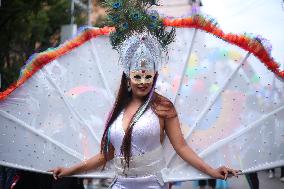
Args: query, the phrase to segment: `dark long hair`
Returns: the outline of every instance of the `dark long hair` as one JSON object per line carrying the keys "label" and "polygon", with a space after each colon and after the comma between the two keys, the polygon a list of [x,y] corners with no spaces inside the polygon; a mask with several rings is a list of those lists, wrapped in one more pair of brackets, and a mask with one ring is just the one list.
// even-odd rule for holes
{"label": "dark long hair", "polygon": [[[109,153],[110,143],[109,138],[110,138],[109,134],[109,130],[112,123],[116,120],[120,113],[128,104],[131,100],[132,96],[132,92],[129,92],[127,88],[127,77],[124,72],[122,75],[120,87],[112,110],[109,115],[108,119],[107,119],[105,128],[101,142],[101,154],[102,152],[106,161],[105,162],[109,160]],[[133,127],[128,126],[121,146],[121,154],[123,154],[126,164],[129,168],[129,163],[131,155],[131,145],[132,133]],[[152,88],[149,94],[145,96],[145,101],[149,98],[154,89],[158,74],[155,74],[154,80],[153,83]],[[129,124],[132,123],[133,119],[144,103],[142,103],[142,104],[135,113],[131,120]],[[103,168],[106,165],[104,164]]]}

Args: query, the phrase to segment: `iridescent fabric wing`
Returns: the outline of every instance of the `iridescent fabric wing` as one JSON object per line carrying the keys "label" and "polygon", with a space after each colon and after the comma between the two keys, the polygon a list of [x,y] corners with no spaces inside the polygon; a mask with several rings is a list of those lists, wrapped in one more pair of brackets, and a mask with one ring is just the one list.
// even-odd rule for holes
{"label": "iridescent fabric wing", "polygon": [[[117,55],[116,51],[112,50],[108,37],[102,36],[95,38],[85,39],[90,35],[97,32],[97,29],[93,29],[84,32],[74,39],[56,49],[37,55],[31,60],[23,71],[21,79],[25,81],[22,85],[18,86],[6,99],[0,102],[0,120],[1,126],[0,149],[0,164],[13,167],[42,172],[57,166],[69,166],[88,158],[99,152],[100,148],[100,142],[106,117],[114,102],[115,90],[119,84],[121,76],[117,62]],[[109,177],[113,176],[113,172],[102,172],[98,171],[88,175],[96,177]],[[39,64],[44,67],[33,73],[31,78],[24,80]]]}
{"label": "iridescent fabric wing", "polygon": [[[226,165],[244,170],[245,172],[283,165],[284,138],[283,123],[283,82],[278,79],[284,75],[264,51],[262,57],[256,51],[261,45],[255,40],[244,38],[241,44],[235,40],[239,37],[225,35],[209,21],[200,21],[199,17],[172,21],[165,20],[165,24],[184,28],[177,29],[176,41],[169,48],[169,62],[161,67],[157,88],[158,92],[168,97],[174,103],[179,114],[182,129],[187,142],[207,162],[213,166]],[[25,69],[21,78],[17,84],[1,94],[0,98],[5,99],[0,102],[0,119],[1,123],[0,156],[1,164],[36,171],[43,171],[59,165],[69,166],[91,156],[99,151],[99,145],[107,115],[114,101],[115,92],[121,76],[118,65],[118,55],[111,49],[108,37],[97,37],[98,33],[105,34],[110,31],[91,29],[57,49],[37,55]],[[190,180],[207,177],[183,162],[173,150],[170,143],[167,139],[164,143],[168,169],[163,170],[164,181]],[[89,173],[84,176],[101,177],[113,177],[113,170]],[[273,72],[269,71],[263,63],[269,64]],[[255,56],[262,59],[261,63]],[[231,43],[224,42],[221,38]]]}
{"label": "iridescent fabric wing", "polygon": [[[192,36],[190,40],[184,42],[184,47],[172,48],[169,53],[169,57],[181,57],[180,49],[187,49],[188,57],[187,61],[172,59],[167,66],[180,64],[177,68],[167,72],[161,72],[166,79],[169,72],[171,80],[163,79],[160,91],[172,100],[178,112],[182,130],[186,141],[205,161],[213,167],[218,167],[223,165],[239,169],[245,173],[284,165],[284,118],[284,84],[282,79],[267,68],[253,53],[222,40],[211,33],[205,32],[201,29],[187,28],[181,28],[182,32],[177,32],[178,36],[186,33]],[[163,176],[166,181],[194,180],[208,177],[190,166],[179,157],[172,148],[168,138],[165,143],[167,162],[167,169],[163,170]],[[171,44],[177,47],[182,42],[177,44]],[[190,42],[190,46],[185,45]]]}

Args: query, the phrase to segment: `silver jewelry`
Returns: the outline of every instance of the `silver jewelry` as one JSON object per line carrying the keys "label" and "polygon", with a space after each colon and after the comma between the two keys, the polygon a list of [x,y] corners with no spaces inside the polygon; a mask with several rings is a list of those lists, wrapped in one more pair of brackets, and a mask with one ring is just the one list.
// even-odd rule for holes
{"label": "silver jewelry", "polygon": [[132,90],[130,85],[130,81],[128,79],[127,84],[127,88],[128,92],[132,92],[130,91]]}

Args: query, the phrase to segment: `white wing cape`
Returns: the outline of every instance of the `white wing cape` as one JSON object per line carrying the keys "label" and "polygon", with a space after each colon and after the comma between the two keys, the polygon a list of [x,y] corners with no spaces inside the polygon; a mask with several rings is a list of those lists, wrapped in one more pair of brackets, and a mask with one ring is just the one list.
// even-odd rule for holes
{"label": "white wing cape", "polygon": [[[270,56],[263,42],[259,38],[242,35],[225,34],[211,21],[200,16],[172,21],[165,19],[165,25],[180,27],[177,31],[176,41],[169,46],[169,62],[161,67],[159,79],[157,85],[157,91],[172,100],[178,112],[182,130],[185,138],[189,145],[209,164],[214,167],[224,165],[243,170],[244,173],[284,165],[284,86],[283,82],[284,74]],[[14,84],[0,95],[0,165],[41,172],[57,166],[70,166],[92,156],[100,151],[100,142],[106,118],[112,106],[122,73],[118,64],[118,53],[111,48],[107,34],[111,28],[96,29],[90,27],[70,41],[56,48],[33,56],[23,70],[18,82]],[[162,170],[165,181],[177,181],[198,179],[208,177],[186,164],[176,153],[167,139],[164,144],[167,169]],[[101,178],[114,176],[111,163],[105,171],[98,170],[80,176]]]}

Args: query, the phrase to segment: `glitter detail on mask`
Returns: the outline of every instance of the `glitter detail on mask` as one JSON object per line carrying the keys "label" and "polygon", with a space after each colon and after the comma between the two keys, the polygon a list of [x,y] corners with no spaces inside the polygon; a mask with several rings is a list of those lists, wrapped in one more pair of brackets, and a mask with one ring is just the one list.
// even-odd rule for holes
{"label": "glitter detail on mask", "polygon": [[155,75],[155,72],[154,71],[142,70],[133,70],[135,71],[130,71],[130,76],[129,76],[131,80],[134,84],[148,84],[152,83]]}

